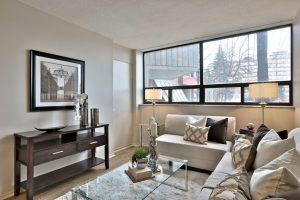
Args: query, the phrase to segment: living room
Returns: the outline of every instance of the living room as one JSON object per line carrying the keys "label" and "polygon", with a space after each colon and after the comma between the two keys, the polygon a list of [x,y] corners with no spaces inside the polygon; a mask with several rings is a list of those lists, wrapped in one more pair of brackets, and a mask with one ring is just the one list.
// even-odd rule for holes
{"label": "living room", "polygon": [[220,199],[300,199],[300,165],[299,160],[300,118],[300,2],[296,0],[229,0],[219,1],[193,0],[189,1],[175,0],[110,0],[0,0],[1,81],[0,148],[0,199]]}

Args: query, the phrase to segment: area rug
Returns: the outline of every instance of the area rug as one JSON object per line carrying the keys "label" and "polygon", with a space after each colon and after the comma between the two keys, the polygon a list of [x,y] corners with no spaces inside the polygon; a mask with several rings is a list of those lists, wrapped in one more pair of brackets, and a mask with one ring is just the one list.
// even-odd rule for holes
{"label": "area rug", "polygon": [[[192,200],[199,199],[199,195],[203,185],[208,177],[209,174],[192,171],[188,170],[188,184],[189,188],[188,192],[176,188],[183,188],[185,184],[185,175],[184,170],[179,170],[171,177],[166,181],[166,184],[162,184],[155,190],[146,197],[144,198],[130,198],[127,196],[117,197],[109,195],[110,192],[116,190],[113,188],[113,184],[111,184],[111,187],[107,188],[107,195],[102,196],[99,200],[103,200],[128,199],[144,199],[148,200],[167,199],[178,200],[187,199]],[[71,191],[55,200],[84,200],[86,199],[76,195],[74,195]],[[124,165],[123,165],[99,177],[106,179],[106,178],[111,180],[111,176],[116,175],[123,171]],[[129,177],[124,177],[123,175],[121,179],[119,174],[119,178],[114,180],[119,181],[123,181],[121,180]],[[99,199],[94,199],[97,200]]]}

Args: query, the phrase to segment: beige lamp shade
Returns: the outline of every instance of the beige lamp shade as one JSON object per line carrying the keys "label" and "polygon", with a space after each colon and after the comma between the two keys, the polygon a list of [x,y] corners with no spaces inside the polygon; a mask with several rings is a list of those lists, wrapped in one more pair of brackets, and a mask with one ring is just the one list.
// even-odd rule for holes
{"label": "beige lamp shade", "polygon": [[278,97],[278,83],[256,83],[254,84],[250,84],[249,87],[249,94],[250,98],[257,99],[265,99],[267,98],[274,99]]}
{"label": "beige lamp shade", "polygon": [[145,92],[145,99],[148,100],[154,101],[155,100],[161,100],[162,98],[162,89],[146,89]]}

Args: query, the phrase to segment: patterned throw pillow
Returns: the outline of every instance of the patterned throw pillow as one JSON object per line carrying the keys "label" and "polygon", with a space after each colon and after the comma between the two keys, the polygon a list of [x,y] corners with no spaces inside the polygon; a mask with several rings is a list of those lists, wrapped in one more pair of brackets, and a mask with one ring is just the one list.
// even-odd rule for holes
{"label": "patterned throw pillow", "polygon": [[236,140],[231,152],[233,164],[234,164],[235,168],[239,168],[244,167],[248,170],[251,168],[254,161],[255,160],[256,150],[248,139],[240,138],[237,140]]}
{"label": "patterned throw pillow", "polygon": [[206,144],[207,142],[208,134],[210,127],[200,127],[189,124],[186,124],[185,130],[184,133],[183,139],[187,141],[190,141],[202,144]]}
{"label": "patterned throw pillow", "polygon": [[235,143],[235,141],[241,138],[248,139],[245,134],[240,134],[236,133],[232,135],[231,143],[232,143],[230,150],[230,152],[231,152]]}
{"label": "patterned throw pillow", "polygon": [[251,199],[250,191],[249,186],[249,177],[246,170],[242,168],[231,173],[226,175],[224,179],[214,188],[210,196],[209,200],[237,200],[247,200]]}

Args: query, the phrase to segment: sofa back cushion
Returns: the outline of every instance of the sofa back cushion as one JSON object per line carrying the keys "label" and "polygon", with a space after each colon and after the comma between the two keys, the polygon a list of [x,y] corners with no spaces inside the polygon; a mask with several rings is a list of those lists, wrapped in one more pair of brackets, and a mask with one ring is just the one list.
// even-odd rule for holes
{"label": "sofa back cushion", "polygon": [[166,116],[165,123],[165,133],[170,134],[179,135],[183,136],[184,134],[185,127],[187,123],[193,123],[197,121],[203,121],[203,126],[205,126],[206,120],[205,121],[206,117],[204,116],[186,115],[169,114]]}
{"label": "sofa back cushion", "polygon": [[[227,141],[231,141],[232,136],[235,132],[236,122],[235,117],[219,116],[212,116],[192,115],[185,115],[173,114],[169,114],[166,116],[165,123],[164,132],[168,134],[172,134],[179,135],[183,136],[186,123],[192,123],[198,120],[202,120],[208,118],[218,121],[223,119],[228,118],[227,135],[226,137]],[[205,127],[206,121],[205,120],[203,127],[204,125]]]}

